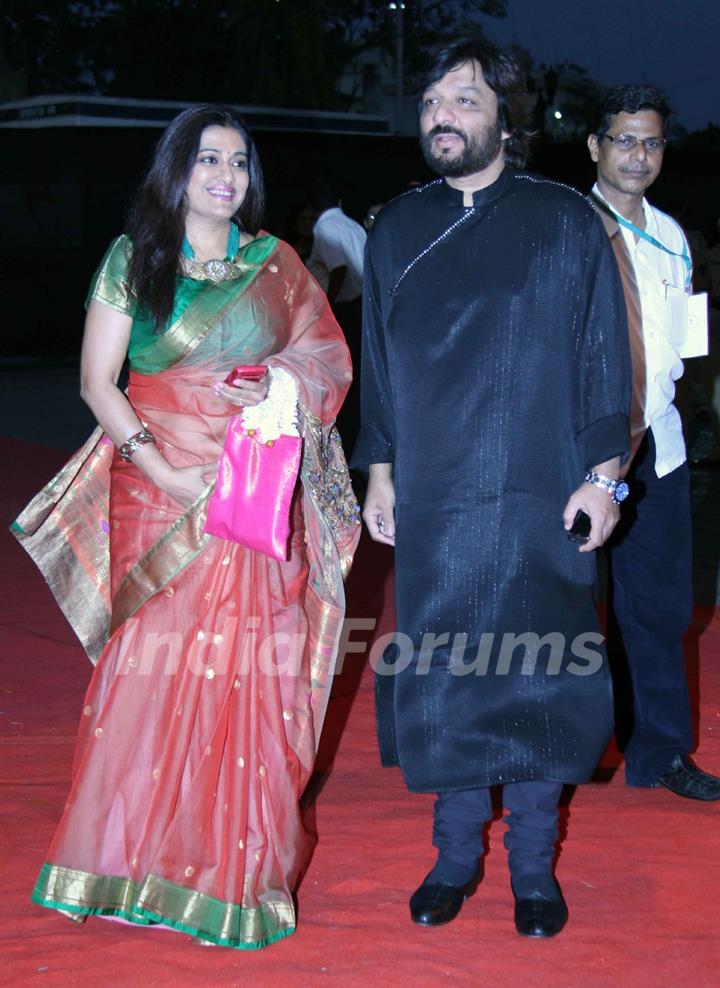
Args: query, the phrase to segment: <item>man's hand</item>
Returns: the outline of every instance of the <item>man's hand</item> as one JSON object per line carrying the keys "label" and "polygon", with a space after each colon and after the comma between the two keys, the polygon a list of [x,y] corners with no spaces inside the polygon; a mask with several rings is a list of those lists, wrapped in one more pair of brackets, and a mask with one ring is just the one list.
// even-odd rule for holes
{"label": "man's hand", "polygon": [[588,515],[591,521],[591,528],[589,540],[579,547],[579,552],[590,552],[598,548],[606,542],[619,520],[620,514],[619,506],[614,502],[607,492],[585,481],[570,497],[565,508],[563,515],[564,526],[567,532],[571,529],[578,511],[582,510]]}
{"label": "man's hand", "polygon": [[368,487],[363,509],[363,518],[373,540],[389,545],[395,546],[395,527],[394,512],[395,498],[391,464],[371,464],[369,470]]}

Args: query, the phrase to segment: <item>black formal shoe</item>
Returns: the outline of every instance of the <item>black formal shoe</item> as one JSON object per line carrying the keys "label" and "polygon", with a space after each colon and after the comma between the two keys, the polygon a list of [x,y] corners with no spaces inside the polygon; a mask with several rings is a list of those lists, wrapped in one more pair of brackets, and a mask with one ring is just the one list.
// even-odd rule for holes
{"label": "black formal shoe", "polygon": [[662,786],[683,797],[705,801],[720,800],[720,778],[704,772],[695,765],[688,755],[678,753],[674,757],[667,771],[653,784],[654,788]]}
{"label": "black formal shoe", "polygon": [[457,916],[468,893],[467,886],[459,887],[443,883],[431,882],[425,880],[410,898],[410,914],[414,923],[426,926],[436,926],[445,924],[453,920]]}
{"label": "black formal shoe", "polygon": [[531,938],[546,938],[553,937],[561,931],[567,922],[568,916],[567,907],[558,887],[558,897],[549,898],[539,890],[524,893],[522,897],[515,895],[515,904],[514,919],[517,932],[523,936]]}

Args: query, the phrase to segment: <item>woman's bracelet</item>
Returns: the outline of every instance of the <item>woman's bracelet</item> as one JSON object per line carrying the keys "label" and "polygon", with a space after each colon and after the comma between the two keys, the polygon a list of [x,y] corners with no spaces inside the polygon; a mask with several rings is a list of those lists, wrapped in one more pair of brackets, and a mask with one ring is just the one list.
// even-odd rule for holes
{"label": "woman's bracelet", "polygon": [[149,443],[155,443],[155,437],[147,429],[143,429],[133,435],[119,447],[119,455],[125,462],[130,462],[134,453],[142,446]]}

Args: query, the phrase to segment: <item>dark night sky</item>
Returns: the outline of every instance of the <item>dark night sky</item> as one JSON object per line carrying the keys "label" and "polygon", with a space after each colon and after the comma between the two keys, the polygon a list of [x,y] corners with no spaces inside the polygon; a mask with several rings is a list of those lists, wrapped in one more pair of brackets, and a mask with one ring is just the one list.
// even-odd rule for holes
{"label": "dark night sky", "polygon": [[587,69],[591,77],[604,86],[641,81],[656,83],[664,89],[676,113],[678,121],[690,130],[703,128],[710,122],[720,125],[720,2],[716,0],[509,0],[509,14],[503,19],[484,17],[482,23],[487,34],[499,43],[517,43],[528,49],[538,63],[574,62]]}

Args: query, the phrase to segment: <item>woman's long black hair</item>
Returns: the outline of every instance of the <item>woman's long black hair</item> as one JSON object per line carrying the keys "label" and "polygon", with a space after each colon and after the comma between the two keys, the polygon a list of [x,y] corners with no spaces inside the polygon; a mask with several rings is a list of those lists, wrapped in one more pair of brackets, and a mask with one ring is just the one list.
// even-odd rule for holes
{"label": "woman's long black hair", "polygon": [[130,290],[152,317],[156,332],[162,331],[171,315],[174,304],[176,281],[185,229],[186,205],[185,194],[200,144],[202,132],[209,126],[231,127],[239,132],[245,140],[248,152],[249,184],[244,200],[233,218],[244,232],[256,235],[264,215],[265,197],[262,169],[254,142],[243,120],[229,107],[207,104],[201,104],[185,110],[174,119],[159,141],[148,171],[131,204],[126,229],[133,247],[128,276]]}

